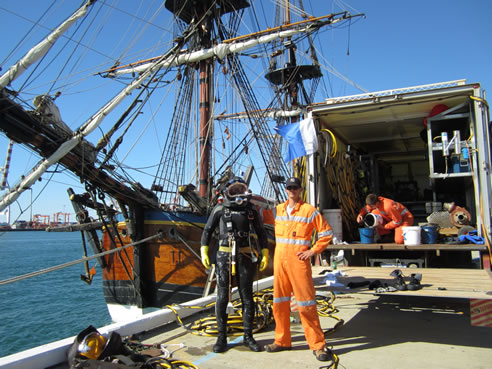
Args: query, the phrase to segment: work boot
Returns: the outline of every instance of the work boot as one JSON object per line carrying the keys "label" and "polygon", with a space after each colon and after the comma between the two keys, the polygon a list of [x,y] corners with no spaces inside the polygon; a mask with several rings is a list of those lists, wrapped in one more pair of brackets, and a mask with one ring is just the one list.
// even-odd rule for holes
{"label": "work boot", "polygon": [[243,339],[243,345],[248,347],[251,351],[258,352],[262,351],[261,350],[261,347],[256,341],[251,334],[244,334]]}
{"label": "work boot", "polygon": [[277,345],[274,341],[274,343],[270,344],[264,346],[265,351],[270,352],[278,352],[292,349],[291,346],[281,346]]}
{"label": "work boot", "polygon": [[317,360],[322,361],[329,361],[332,359],[332,355],[324,349],[321,349],[317,350],[313,350],[313,354],[315,355]]}
{"label": "work boot", "polygon": [[227,349],[227,337],[225,334],[221,333],[219,333],[217,340],[213,347],[213,351],[216,353],[221,353],[226,351]]}

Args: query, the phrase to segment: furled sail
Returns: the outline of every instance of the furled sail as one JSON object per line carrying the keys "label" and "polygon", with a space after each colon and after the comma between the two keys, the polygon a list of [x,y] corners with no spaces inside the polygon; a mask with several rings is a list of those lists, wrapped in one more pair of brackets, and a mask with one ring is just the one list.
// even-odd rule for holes
{"label": "furled sail", "polygon": [[[181,47],[181,43],[175,45],[170,51],[152,64],[148,66],[145,71],[95,114],[85,123],[81,127],[71,138],[66,141],[49,157],[43,160],[26,176],[0,200],[0,211],[12,203],[27,189],[46,172],[48,168],[59,161],[69,152],[82,142],[84,138],[96,129],[107,115],[127,97],[155,72],[163,68],[163,64],[161,63],[161,59],[167,59],[170,55],[174,55],[177,50]],[[186,37],[183,37],[182,42],[186,42]]]}
{"label": "furled sail", "polygon": [[47,37],[27,53],[23,58],[10,68],[5,74],[0,77],[0,89],[5,87],[18,77],[35,62],[45,55],[62,34],[68,29],[79,19],[85,16],[89,7],[96,1],[94,0],[88,0],[86,3],[56,29]]}
{"label": "furled sail", "polygon": [[[308,34],[318,29],[323,26],[334,24],[344,20],[351,15],[346,12],[308,20],[307,21],[311,23],[303,27],[299,27],[300,22],[291,26],[290,30],[288,26],[278,27],[272,30],[269,30],[267,34],[261,35],[266,32],[241,37],[239,40],[248,37],[252,37],[244,41],[228,40],[213,47],[189,53],[183,53],[177,56],[172,55],[158,63],[159,67],[164,68],[197,62],[215,57],[221,60],[228,55],[241,52],[257,46],[263,44],[269,43],[277,39],[288,38],[301,33]],[[114,75],[140,73],[146,71],[154,62],[126,68],[111,70],[109,75]]]}

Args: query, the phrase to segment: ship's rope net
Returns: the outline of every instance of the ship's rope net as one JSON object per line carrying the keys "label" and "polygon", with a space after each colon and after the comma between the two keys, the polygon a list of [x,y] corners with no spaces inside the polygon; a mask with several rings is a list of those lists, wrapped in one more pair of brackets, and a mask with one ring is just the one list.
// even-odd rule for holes
{"label": "ship's rope net", "polygon": [[[200,153],[195,153],[199,141],[190,139],[192,127],[191,122],[196,122],[197,118],[191,110],[184,112],[185,106],[198,105],[196,98],[196,85],[191,84],[193,64],[186,67],[173,68],[173,76],[169,75],[170,70],[162,70],[151,77],[134,100],[129,102],[122,115],[106,119],[113,121],[100,128],[104,132],[95,152],[98,158],[93,164],[100,171],[106,173],[118,182],[134,189],[136,194],[141,191],[139,180],[147,187],[145,181],[149,181],[163,203],[174,203],[176,199],[178,186],[197,180],[196,167],[190,167]],[[115,85],[128,86],[135,77],[130,75],[114,77],[107,71],[130,60],[142,60],[159,54],[173,45],[178,38],[169,39],[170,29],[177,36],[187,32],[192,33],[198,31],[175,17],[166,25],[161,22],[169,14],[162,3],[143,17],[128,13],[116,6],[96,2],[85,19],[78,24],[64,41],[61,49],[65,52],[45,57],[11,88],[12,97],[28,110],[34,109],[27,99],[42,93],[34,82],[39,76],[45,79],[43,93],[54,101],[65,101],[74,95],[114,90]],[[272,121],[257,113],[248,115],[234,144],[228,146],[229,154],[215,152],[215,156],[239,173],[243,171],[247,162],[253,163],[252,153],[259,156],[258,164],[261,174],[254,172],[259,182],[263,181],[261,193],[264,197],[282,200],[283,193],[279,185],[291,171],[281,159],[280,148],[286,144],[271,129]],[[251,80],[252,71],[238,66],[239,60],[256,58],[267,64],[271,55],[280,52],[276,57],[278,66],[285,62],[285,45],[279,40],[271,44],[259,46],[248,52],[218,61],[228,65],[230,84],[240,88],[257,80]],[[234,38],[238,33],[239,26],[246,27],[247,17],[251,18],[253,25],[245,29],[257,32],[266,19],[260,22],[259,17],[264,11],[262,2],[252,2],[247,14],[240,12],[220,17],[214,3],[210,2],[216,23],[211,39],[213,43]],[[96,34],[101,33],[110,22],[97,23],[100,17],[108,19],[114,13],[131,17],[131,28],[121,34],[115,33],[118,37],[107,50],[98,47]],[[156,158],[155,163],[146,159],[139,167],[127,159],[134,156],[135,149],[156,123],[160,126],[166,125],[166,129],[157,128],[155,138],[160,142],[153,147],[152,158]],[[168,131],[166,119],[160,119],[156,111],[142,110],[144,105],[150,109],[159,110],[165,107],[164,99],[169,102],[169,93],[179,91],[176,102],[188,99],[188,103],[176,106],[183,111],[174,111],[176,122]],[[306,33],[295,38],[294,42],[309,41],[309,46],[296,49],[297,59],[309,59],[308,63],[319,65],[313,41],[317,34]],[[272,85],[270,103],[262,97],[260,106],[285,110],[289,102],[285,96],[286,87]],[[299,83],[299,106],[306,106],[313,98],[320,80],[312,79]],[[235,97],[248,111],[258,108],[257,88],[251,89],[243,92]],[[88,175],[87,161],[84,157],[76,176],[91,181],[93,185],[104,188],[97,175]],[[299,6],[289,5],[293,15],[311,16],[304,10],[303,2],[299,0]],[[30,32],[35,32],[37,27],[48,28],[43,23],[48,14],[42,13]],[[145,42],[149,28],[158,30],[156,40],[149,44]],[[224,169],[223,165],[215,164],[216,168],[211,168],[213,178],[219,176]],[[55,149],[62,143],[64,136],[58,136],[48,143]],[[277,24],[281,24],[282,2],[275,11]],[[50,71],[56,63],[54,58],[66,60],[54,72]],[[113,197],[127,199],[128,195],[114,189]],[[195,49],[200,46],[196,37],[186,44]],[[71,117],[67,123],[73,131],[78,122]],[[95,84],[92,78],[97,75],[109,77]],[[98,54],[97,62],[88,63],[89,55]],[[75,177],[72,168],[60,172]],[[289,122],[284,118],[277,118],[276,125]],[[165,86],[169,91],[162,94],[154,94],[156,90],[162,92]],[[221,126],[223,130],[232,128],[230,124]],[[169,132],[169,136],[163,140],[163,131]],[[258,79],[262,78],[257,67],[256,75]],[[136,50],[141,42],[143,50]],[[178,75],[186,76],[180,82]],[[82,113],[78,119],[85,119]],[[184,82],[188,77],[188,87]],[[267,65],[261,71],[269,69]],[[114,129],[108,129],[110,123]],[[154,100],[149,100],[153,94]]]}
{"label": "ship's rope net", "polygon": [[[236,141],[234,145],[228,145],[229,153],[218,153],[219,146],[225,149],[225,142],[222,136],[222,145],[215,145],[215,151],[223,164],[218,165],[212,169],[212,178],[220,177],[223,172],[229,169],[238,174],[244,170],[244,163],[252,159],[247,159],[252,153],[252,144],[256,142],[255,149],[259,152],[260,162],[265,163],[266,177],[269,181],[270,187],[274,187],[275,199],[282,199],[283,192],[271,178],[288,177],[288,171],[281,158],[278,140],[273,133],[265,117],[260,112],[260,106],[238,56],[230,54],[223,63],[226,67],[222,68],[224,83],[214,79],[214,86],[211,91],[217,92],[214,103],[226,98],[225,90],[221,95],[221,86],[231,91],[233,95],[226,104],[226,109],[235,109],[238,101],[242,103],[241,109],[245,111],[246,117],[243,121],[247,124],[240,128],[237,122],[231,123],[222,122],[223,130],[216,130],[212,127],[213,121],[207,123],[210,127],[208,136],[201,139],[214,140],[213,135],[225,132],[229,135],[226,140]],[[176,101],[176,109],[173,114],[159,167],[152,188],[161,192],[160,199],[161,203],[173,203],[177,205],[179,200],[177,196],[179,186],[185,183],[185,167],[191,152],[196,152],[196,159],[203,154],[196,149],[197,141],[193,141],[189,138],[192,128],[191,122],[197,121],[198,114],[192,107],[199,107],[197,95],[198,88],[198,73],[192,65],[183,67],[178,88],[178,97]],[[213,38],[221,41],[235,37],[240,23],[242,12],[231,14],[226,25],[220,16],[213,19],[217,26],[212,29],[214,33]],[[190,47],[200,46],[196,41],[192,40]],[[196,181],[198,174],[195,167],[195,173],[191,179]],[[214,68],[209,64],[208,68]]]}

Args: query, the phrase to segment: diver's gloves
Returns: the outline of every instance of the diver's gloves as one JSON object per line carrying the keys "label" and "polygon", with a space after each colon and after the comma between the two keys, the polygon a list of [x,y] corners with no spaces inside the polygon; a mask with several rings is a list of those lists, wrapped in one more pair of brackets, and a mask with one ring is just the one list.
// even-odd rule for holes
{"label": "diver's gloves", "polygon": [[210,268],[210,260],[208,254],[208,246],[204,245],[205,246],[201,246],[200,250],[201,254],[201,261],[205,268],[208,269]]}
{"label": "diver's gloves", "polygon": [[268,264],[269,258],[269,251],[267,248],[263,248],[261,251],[262,253],[262,257],[260,265],[259,271],[261,271],[265,270]]}

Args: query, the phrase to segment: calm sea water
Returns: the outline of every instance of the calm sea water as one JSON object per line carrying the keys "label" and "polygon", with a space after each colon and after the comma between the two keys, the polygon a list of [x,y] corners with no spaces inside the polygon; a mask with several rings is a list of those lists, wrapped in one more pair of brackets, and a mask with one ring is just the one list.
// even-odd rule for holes
{"label": "calm sea water", "polygon": [[[80,275],[85,273],[84,264],[80,263],[70,267],[9,284],[0,286],[0,357],[78,334],[89,325],[99,327],[112,323],[106,307],[102,290],[102,273],[99,267],[91,285],[88,285],[80,279]],[[67,233],[63,232],[22,232],[0,232],[0,281],[13,277],[59,265],[68,262],[80,259],[83,255],[80,232]],[[90,267],[94,265],[97,261],[91,260]]]}

